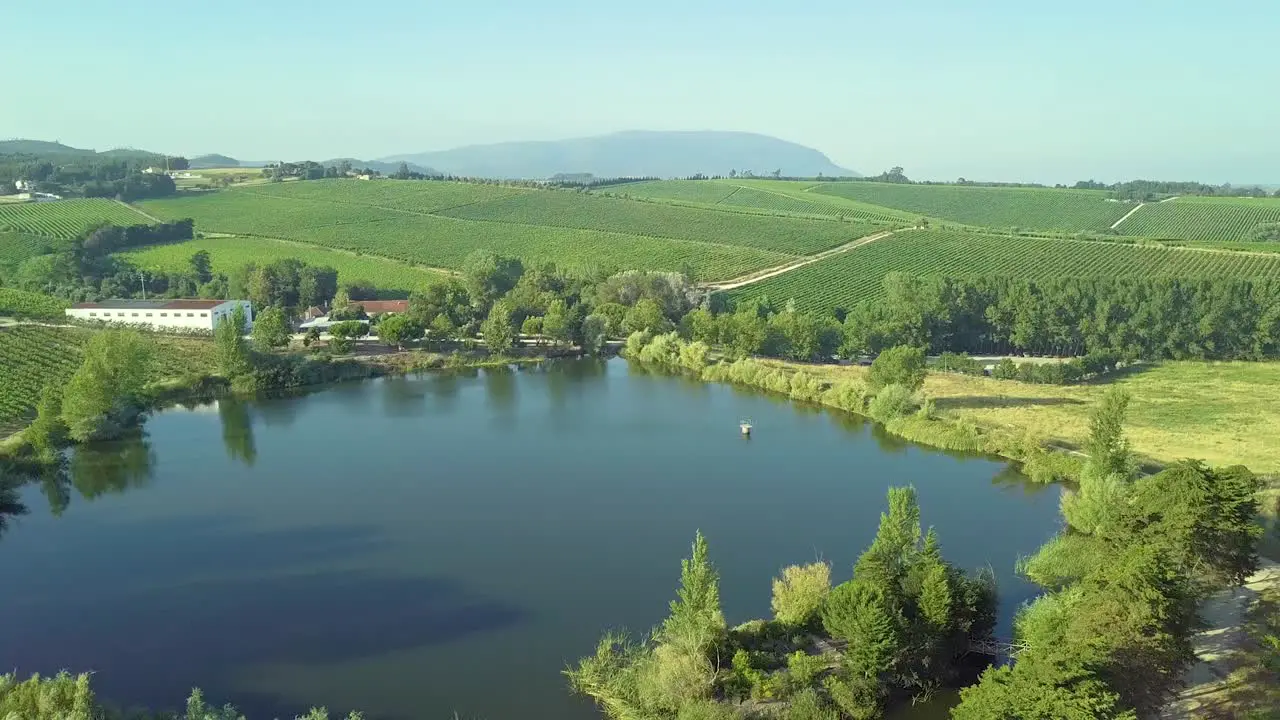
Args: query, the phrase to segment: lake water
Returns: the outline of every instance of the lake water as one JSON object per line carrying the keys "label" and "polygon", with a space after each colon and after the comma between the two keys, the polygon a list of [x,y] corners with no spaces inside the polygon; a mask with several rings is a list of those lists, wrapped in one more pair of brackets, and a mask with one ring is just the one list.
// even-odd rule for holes
{"label": "lake water", "polygon": [[[0,543],[0,667],[21,671],[94,670],[98,695],[116,702],[175,708],[195,685],[258,716],[289,716],[313,704],[389,718],[594,718],[591,704],[568,693],[560,672],[613,626],[647,630],[664,616],[695,529],[704,531],[721,574],[725,615],[731,624],[769,614],[770,579],[785,565],[826,558],[842,581],[875,531],[888,486],[911,484],[918,489],[924,522],[937,527],[945,557],[965,568],[991,565],[1001,582],[1003,635],[1014,607],[1033,592],[1013,575],[1013,563],[1052,535],[1058,525],[1057,488],[1030,485],[1002,462],[951,455],[887,439],[865,422],[751,391],[647,373],[616,361],[564,361],[538,368],[401,378],[340,385],[314,394],[159,413],[147,423],[145,439],[80,452],[70,465],[71,486],[29,485],[20,494],[31,512],[13,521]],[[742,438],[737,423],[748,417],[756,435]]]}

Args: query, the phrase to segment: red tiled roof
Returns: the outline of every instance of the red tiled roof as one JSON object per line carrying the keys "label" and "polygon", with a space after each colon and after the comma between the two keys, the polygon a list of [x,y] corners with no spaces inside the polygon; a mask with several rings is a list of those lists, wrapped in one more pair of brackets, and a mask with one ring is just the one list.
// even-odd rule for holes
{"label": "red tiled roof", "polygon": [[360,301],[353,301],[353,305],[359,305],[363,307],[365,312],[370,314],[381,313],[400,313],[407,312],[409,303],[408,300],[364,300]]}
{"label": "red tiled roof", "polygon": [[205,309],[211,309],[227,301],[223,300],[189,299],[174,299],[161,306],[161,309],[178,309],[182,310]]}

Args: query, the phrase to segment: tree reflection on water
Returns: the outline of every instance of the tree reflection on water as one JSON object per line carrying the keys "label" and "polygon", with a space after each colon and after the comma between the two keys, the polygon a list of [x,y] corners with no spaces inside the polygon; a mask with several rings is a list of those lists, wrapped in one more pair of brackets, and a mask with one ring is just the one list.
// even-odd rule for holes
{"label": "tree reflection on water", "polygon": [[234,398],[227,398],[218,401],[218,412],[221,425],[223,442],[228,456],[250,467],[254,465],[257,456],[257,452],[248,403]]}
{"label": "tree reflection on water", "polygon": [[37,485],[47,500],[52,516],[61,516],[70,505],[73,487],[82,499],[92,500],[106,494],[118,494],[147,484],[152,477],[155,458],[151,445],[142,432],[121,439],[78,446],[58,454],[51,460],[37,462],[29,459],[9,460],[0,465],[0,533],[6,530],[12,517],[26,513],[28,509],[19,497],[19,489],[26,484]]}

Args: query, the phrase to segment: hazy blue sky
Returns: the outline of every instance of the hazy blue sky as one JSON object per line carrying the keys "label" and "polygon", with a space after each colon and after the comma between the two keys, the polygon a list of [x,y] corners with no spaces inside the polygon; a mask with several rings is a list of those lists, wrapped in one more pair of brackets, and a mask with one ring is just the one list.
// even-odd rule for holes
{"label": "hazy blue sky", "polygon": [[1142,177],[1280,183],[1280,2],[1265,0],[1066,1],[990,0],[875,0],[734,1],[480,0],[216,0],[209,2],[65,0],[59,3],[12,2],[4,10],[6,66],[0,88],[0,137],[34,137],[101,149],[130,146],[191,155],[214,151],[254,160],[377,156],[504,140],[560,138],[629,129],[709,129],[754,131],[817,147],[843,166],[870,173],[901,164],[911,177],[1061,181]]}

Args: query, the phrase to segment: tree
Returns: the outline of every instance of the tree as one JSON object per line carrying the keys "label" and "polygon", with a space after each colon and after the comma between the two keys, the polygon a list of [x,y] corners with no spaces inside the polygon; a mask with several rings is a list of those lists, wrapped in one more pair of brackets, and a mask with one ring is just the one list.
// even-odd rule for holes
{"label": "tree", "polygon": [[913,393],[923,385],[926,374],[923,348],[900,345],[891,348],[879,354],[873,362],[868,377],[869,384],[874,391],[893,384],[901,385]]}
{"label": "tree", "polygon": [[287,346],[291,336],[286,318],[283,309],[276,307],[268,307],[257,315],[251,334],[254,345],[264,349],[275,349]]}
{"label": "tree", "polygon": [[458,329],[450,319],[449,314],[441,313],[434,318],[431,322],[430,329],[431,336],[436,339],[444,341],[452,339],[458,334]]}
{"label": "tree", "polygon": [[515,340],[510,308],[505,301],[499,301],[494,303],[481,327],[482,336],[491,354],[500,355],[511,350]]}
{"label": "tree", "polygon": [[786,625],[799,628],[807,627],[816,620],[830,592],[830,565],[822,561],[803,566],[791,566],[784,568],[780,577],[773,580],[771,605],[775,619]]}
{"label": "tree", "polygon": [[198,282],[202,284],[210,282],[213,278],[211,259],[210,253],[206,250],[199,250],[191,255],[189,262],[190,267]]}
{"label": "tree", "polygon": [[353,320],[335,323],[327,328],[331,339],[330,347],[340,353],[349,352],[354,346],[354,342],[356,338],[362,337],[368,333],[368,326],[363,322]]}
{"label": "tree", "polygon": [[709,560],[706,538],[698,531],[693,542],[691,556],[681,562],[681,583],[676,600],[671,601],[669,617],[665,620],[659,633],[660,642],[668,644],[690,655],[703,657],[718,641],[723,633],[725,625],[719,599],[719,574]]}
{"label": "tree", "polygon": [[1127,478],[1133,474],[1133,463],[1127,440],[1124,435],[1123,426],[1130,397],[1121,387],[1111,387],[1103,396],[1091,413],[1089,437],[1086,446],[1091,472],[1106,475],[1112,474]]}
{"label": "tree", "polygon": [[681,329],[682,335],[691,340],[704,342],[710,344],[718,343],[720,339],[720,324],[715,315],[705,308],[696,308],[685,315],[681,321]]}
{"label": "tree", "polygon": [[405,314],[396,314],[383,317],[381,321],[377,324],[376,329],[379,338],[383,343],[403,349],[404,342],[422,338],[424,329]]}
{"label": "tree", "polygon": [[218,323],[214,331],[216,355],[219,370],[226,378],[235,378],[249,372],[252,368],[252,360],[248,346],[244,339],[244,328],[247,321],[242,307],[236,307],[231,314]]}
{"label": "tree", "polygon": [[539,342],[539,337],[542,333],[543,329],[543,318],[535,315],[531,315],[526,317],[521,326],[521,334],[534,340],[535,344]]}
{"label": "tree", "polygon": [[463,264],[462,275],[472,298],[478,301],[483,308],[513,289],[525,271],[522,262],[517,258],[502,256],[483,250],[477,250],[467,256]]}
{"label": "tree", "polygon": [[661,306],[654,300],[646,298],[640,300],[627,312],[623,322],[623,331],[629,334],[640,331],[646,331],[657,334],[666,332],[670,326],[670,322],[664,314]]}
{"label": "tree", "polygon": [[297,290],[298,305],[303,308],[323,306],[332,300],[337,292],[337,271],[331,267],[322,267],[308,266],[299,271]]}
{"label": "tree", "polygon": [[49,382],[42,390],[38,405],[36,418],[23,433],[23,436],[42,459],[50,459],[66,433],[67,429],[62,417],[63,390],[61,385]]}
{"label": "tree", "polygon": [[336,290],[332,300],[331,311],[344,311],[352,305],[352,300],[345,287],[341,287]]}
{"label": "tree", "polygon": [[848,641],[849,645],[845,657],[845,665],[854,677],[878,680],[890,670],[900,646],[900,621],[890,609],[883,590],[873,582],[861,580],[856,578],[833,589],[822,613],[823,625],[833,636]]}
{"label": "tree", "polygon": [[608,322],[607,318],[599,314],[590,314],[583,320],[582,329],[582,350],[589,355],[598,355],[604,347]]}
{"label": "tree", "polygon": [[953,597],[946,567],[942,562],[934,560],[925,564],[919,598],[919,606],[920,616],[927,625],[930,632],[936,637],[944,635],[952,623]]}
{"label": "tree", "polygon": [[62,417],[72,438],[79,442],[113,435],[134,418],[138,409],[137,400],[147,380],[152,355],[150,343],[140,334],[134,331],[111,330],[95,334],[87,344],[81,366],[67,383],[62,400]]}
{"label": "tree", "polygon": [[554,343],[567,343],[571,341],[573,333],[569,321],[570,312],[565,301],[561,299],[556,299],[551,302],[543,319],[542,326],[543,331]]}

